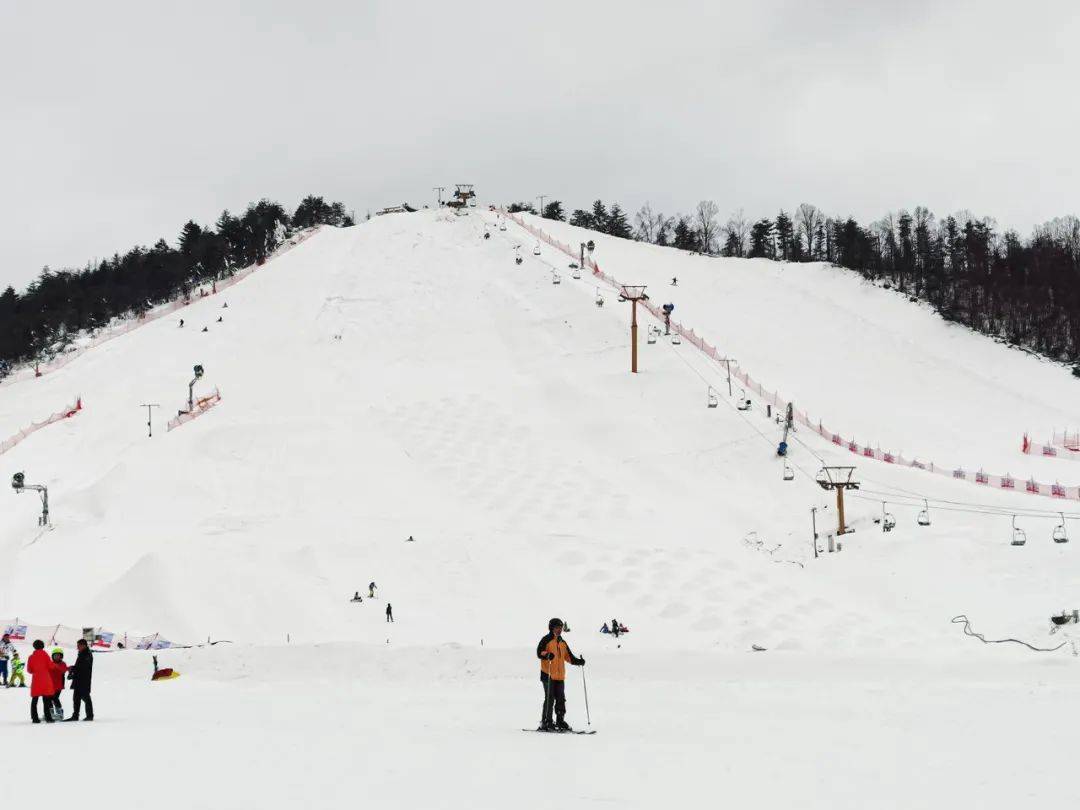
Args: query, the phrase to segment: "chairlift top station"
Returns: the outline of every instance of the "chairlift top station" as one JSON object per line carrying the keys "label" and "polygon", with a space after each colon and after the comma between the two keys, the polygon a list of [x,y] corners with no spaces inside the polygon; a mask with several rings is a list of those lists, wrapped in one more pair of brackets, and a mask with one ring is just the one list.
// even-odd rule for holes
{"label": "chairlift top station", "polygon": [[446,201],[445,206],[456,209],[463,209],[467,207],[476,207],[476,195],[473,184],[456,184],[453,199]]}

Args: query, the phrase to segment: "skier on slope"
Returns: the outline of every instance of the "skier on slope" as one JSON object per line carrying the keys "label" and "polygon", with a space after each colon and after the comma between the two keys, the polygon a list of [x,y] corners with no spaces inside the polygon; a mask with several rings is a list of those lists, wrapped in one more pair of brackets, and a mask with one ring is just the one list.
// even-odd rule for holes
{"label": "skier on slope", "polygon": [[[565,721],[565,662],[578,666],[584,666],[585,659],[574,656],[567,643],[561,638],[564,627],[562,619],[552,618],[549,622],[549,632],[540,641],[537,647],[537,656],[540,660],[541,678],[545,694],[540,731],[573,731]],[[551,719],[553,710],[555,720]]]}
{"label": "skier on slope", "polygon": [[369,583],[369,598],[374,599],[375,597],[376,583],[373,581]]}

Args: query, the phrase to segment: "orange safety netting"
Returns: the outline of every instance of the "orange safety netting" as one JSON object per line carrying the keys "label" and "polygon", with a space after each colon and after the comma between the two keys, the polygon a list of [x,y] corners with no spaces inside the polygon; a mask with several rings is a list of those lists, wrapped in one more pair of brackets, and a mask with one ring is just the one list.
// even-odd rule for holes
{"label": "orange safety netting", "polygon": [[6,453],[30,435],[45,427],[73,416],[82,410],[82,401],[80,396],[74,404],[54,413],[42,421],[33,423],[29,426],[19,431],[12,436],[0,443],[0,455]]}

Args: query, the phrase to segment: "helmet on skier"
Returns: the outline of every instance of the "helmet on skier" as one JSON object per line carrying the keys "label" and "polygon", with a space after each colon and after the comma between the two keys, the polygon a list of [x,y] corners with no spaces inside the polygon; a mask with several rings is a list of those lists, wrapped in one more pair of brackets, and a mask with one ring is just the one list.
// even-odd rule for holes
{"label": "helmet on skier", "polygon": [[54,647],[51,652],[52,656],[58,655],[63,656],[63,652],[62,648],[58,647]]}
{"label": "helmet on skier", "polygon": [[556,617],[557,618],[552,618],[549,622],[549,630],[553,630],[557,627],[563,627],[564,623],[561,619]]}

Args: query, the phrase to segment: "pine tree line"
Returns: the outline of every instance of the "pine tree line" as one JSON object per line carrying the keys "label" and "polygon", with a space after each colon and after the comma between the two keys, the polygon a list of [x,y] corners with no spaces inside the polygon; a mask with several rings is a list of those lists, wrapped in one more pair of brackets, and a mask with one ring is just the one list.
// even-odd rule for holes
{"label": "pine tree line", "polygon": [[141,246],[77,270],[45,270],[20,296],[10,285],[0,296],[0,379],[14,363],[32,361],[60,350],[81,331],[102,328],[115,318],[137,316],[155,306],[188,294],[199,283],[228,277],[246,266],[263,263],[268,255],[296,230],[322,224],[344,227],[355,224],[341,202],[327,203],[321,197],[307,196],[290,216],[280,204],[263,199],[249,205],[241,217],[224,211],[211,229],[190,221],[183,226],[174,249],[162,238],[151,248]]}
{"label": "pine tree line", "polygon": [[[720,224],[716,202],[701,201],[691,214],[667,216],[646,204],[637,212],[631,229],[621,206],[596,200],[590,210],[574,210],[569,223],[609,234],[705,254],[796,262],[821,261],[847,268],[917,300],[926,301],[948,320],[1057,360],[1080,363],[1080,219],[1070,215],[1039,225],[1026,240],[1013,230],[999,230],[994,220],[965,211],[940,219],[924,207],[894,212],[865,227],[852,218],[829,217],[814,205],[803,203],[791,214],[781,210],[776,217],[749,221],[740,209]],[[544,218],[565,220],[562,202],[554,201],[544,206]]]}

